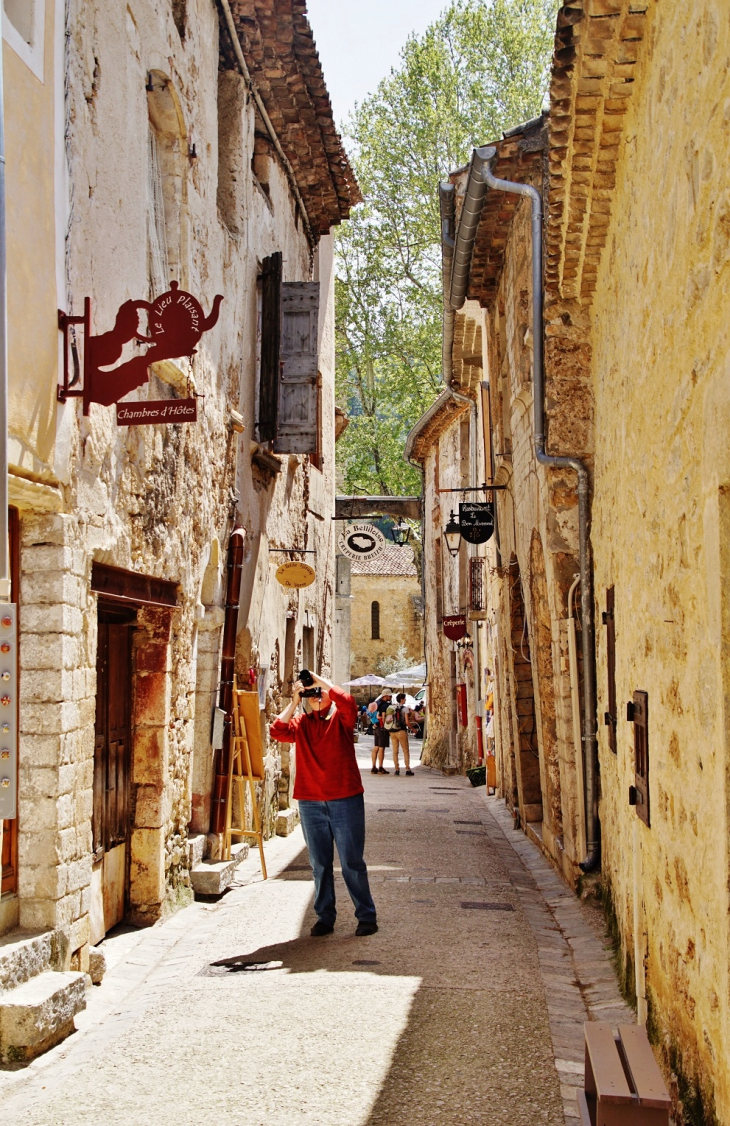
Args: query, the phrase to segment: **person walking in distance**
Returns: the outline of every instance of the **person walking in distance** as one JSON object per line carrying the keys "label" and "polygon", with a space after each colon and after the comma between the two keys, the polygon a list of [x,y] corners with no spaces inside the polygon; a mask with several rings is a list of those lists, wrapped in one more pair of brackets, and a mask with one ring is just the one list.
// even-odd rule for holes
{"label": "person walking in distance", "polygon": [[396,703],[388,708],[385,719],[385,726],[389,733],[394,767],[394,774],[399,776],[399,748],[402,749],[406,776],[413,776],[413,772],[410,768],[410,758],[408,732],[416,730],[411,711],[407,706],[405,693],[399,693],[396,697]]}
{"label": "person walking in distance", "polygon": [[[341,688],[307,670],[302,670],[293,690],[291,702],[270,726],[269,733],[275,741],[296,743],[296,774],[294,797],[298,800],[300,817],[315,882],[314,910],[319,918],[309,933],[314,937],[328,935],[335,929],[336,911],[333,863],[336,844],[344,880],[353,903],[358,924],[355,933],[358,937],[372,935],[378,930],[375,907],[371,894],[364,856],[365,822],[363,787],[355,752],[353,735],[357,714],[356,701]],[[312,711],[296,714],[303,696]]]}
{"label": "person walking in distance", "polygon": [[384,725],[386,712],[392,701],[392,693],[386,688],[376,701],[376,721],[374,727],[374,745],[372,753],[372,763],[371,774],[390,774],[384,767],[384,754],[389,742],[389,734]]}

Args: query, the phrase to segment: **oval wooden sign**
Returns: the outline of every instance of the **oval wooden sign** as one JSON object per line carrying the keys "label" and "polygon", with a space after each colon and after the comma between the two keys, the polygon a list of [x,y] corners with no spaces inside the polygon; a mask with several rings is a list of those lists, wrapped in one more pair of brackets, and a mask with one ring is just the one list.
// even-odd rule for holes
{"label": "oval wooden sign", "polygon": [[281,564],[277,569],[275,577],[280,584],[287,588],[301,589],[309,586],[314,582],[316,575],[315,571],[308,563],[292,560]]}

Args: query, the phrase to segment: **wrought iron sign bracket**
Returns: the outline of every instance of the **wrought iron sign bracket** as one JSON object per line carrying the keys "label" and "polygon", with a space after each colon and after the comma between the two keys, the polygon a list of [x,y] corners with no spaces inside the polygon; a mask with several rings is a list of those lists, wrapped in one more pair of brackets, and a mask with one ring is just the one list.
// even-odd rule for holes
{"label": "wrought iron sign bracket", "polygon": [[[58,326],[63,335],[63,384],[57,387],[57,400],[64,403],[69,397],[83,397],[88,381],[88,363],[86,342],[91,334],[91,300],[87,297],[84,301],[84,313],[81,317],[67,314],[62,310],[58,309]],[[76,325],[83,326],[84,334],[83,367],[83,377],[79,367],[78,352],[75,339],[72,343],[69,339],[69,329]],[[74,374],[70,379],[69,362],[69,350],[72,350]],[[84,414],[88,413],[88,409],[85,401],[84,406]],[[82,387],[76,387],[81,379]]]}
{"label": "wrought iron sign bracket", "polygon": [[506,490],[510,487],[506,484],[499,485],[497,484],[484,484],[477,486],[461,488],[438,488],[437,491],[439,494],[444,493],[457,493],[478,492],[483,491],[488,492],[494,490]]}

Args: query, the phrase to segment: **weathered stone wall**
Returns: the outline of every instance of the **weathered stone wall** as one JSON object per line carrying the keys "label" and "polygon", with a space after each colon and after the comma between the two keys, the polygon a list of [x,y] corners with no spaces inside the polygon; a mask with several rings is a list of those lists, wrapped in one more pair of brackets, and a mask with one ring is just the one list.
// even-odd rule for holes
{"label": "weathered stone wall", "polygon": [[[531,278],[529,211],[524,203],[519,206],[511,228],[495,306],[486,311],[486,348],[491,389],[496,482],[510,486],[497,494],[500,562],[491,575],[489,603],[496,617],[490,644],[496,684],[495,729],[499,789],[571,883],[577,879],[579,856],[578,802],[567,646],[567,593],[577,568],[578,527],[576,481],[573,471],[543,469],[535,460],[532,387]],[[583,417],[591,400],[589,371],[581,371],[574,341],[573,311],[562,305],[546,309],[548,339],[546,357],[547,448],[550,453],[584,456],[591,451],[590,413]],[[539,761],[539,777],[534,780],[531,759]],[[581,397],[571,397],[575,381],[580,383]]]}
{"label": "weathered stone wall", "polygon": [[[353,679],[370,672],[376,672],[378,663],[381,659],[395,656],[402,644],[411,665],[420,664],[423,659],[423,616],[421,610],[421,585],[417,576],[389,575],[362,575],[352,574],[351,583],[352,596],[351,611],[351,675]],[[376,600],[380,607],[380,639],[373,639],[371,627],[371,604]]]}
{"label": "weathered stone wall", "polygon": [[[58,303],[77,314],[90,295],[95,333],[108,331],[122,302],[151,296],[148,256],[148,139],[151,119],[159,131],[170,276],[199,297],[207,315],[216,292],[224,295],[219,323],[202,338],[191,366],[184,359],[159,366],[132,398],[155,399],[198,394],[198,423],[191,425],[117,428],[112,409],[93,405],[86,418],[77,399],[58,406],[51,500],[62,512],[38,515],[30,485],[21,499],[21,576],[20,925],[62,928],[72,965],[87,968],[93,863],[91,834],[96,697],[97,609],[90,576],[94,561],[174,581],[179,589],[176,609],[139,608],[133,646],[131,808],[128,907],[131,918],[147,923],[190,897],[187,833],[208,831],[212,780],[211,715],[216,696],[225,590],[225,550],[234,521],[247,531],[235,671],[246,688],[251,667],[262,682],[266,777],[259,794],[266,834],[274,832],[278,808],[289,804],[295,766],[287,751],[267,744],[265,724],[281,706],[307,635],[317,668],[328,673],[332,660],[331,623],[333,614],[334,320],[332,239],[325,236],[311,253],[284,173],[275,159],[254,169],[254,107],[238,75],[221,75],[222,109],[219,120],[218,14],[214,5],[187,5],[184,39],[167,8],[150,2],[127,9],[98,4],[70,4],[66,64],[68,127],[64,145],[70,183],[63,293],[47,312],[54,325]],[[285,281],[320,281],[319,342],[322,429],[318,469],[307,456],[291,456],[255,463],[258,306],[257,279],[263,257],[282,251]],[[268,548],[312,550],[317,578],[307,591],[286,591],[273,576],[285,556]],[[54,394],[58,376],[54,363],[43,375]],[[233,429],[232,409],[243,416],[244,436]]]}
{"label": "weathered stone wall", "polygon": [[[593,528],[596,603],[604,609],[607,587],[615,588],[616,678],[618,709],[617,755],[610,751],[605,728],[599,726],[604,873],[612,895],[625,955],[633,959],[635,810],[628,805],[628,788],[634,781],[633,728],[626,720],[626,702],[638,688],[649,692],[650,829],[640,822],[639,936],[649,998],[651,1026],[679,1080],[689,1116],[692,1080],[704,1091],[705,1117],[690,1120],[730,1122],[730,1018],[728,906],[728,688],[730,555],[728,426],[730,422],[729,329],[726,313],[730,276],[730,210],[727,187],[727,133],[730,105],[726,66],[730,50],[730,31],[723,5],[709,3],[694,11],[690,29],[685,5],[671,0],[656,7],[621,146],[612,207],[613,218],[597,280],[593,314],[593,364],[596,405],[596,450]],[[606,637],[598,627],[598,714],[607,710]]]}

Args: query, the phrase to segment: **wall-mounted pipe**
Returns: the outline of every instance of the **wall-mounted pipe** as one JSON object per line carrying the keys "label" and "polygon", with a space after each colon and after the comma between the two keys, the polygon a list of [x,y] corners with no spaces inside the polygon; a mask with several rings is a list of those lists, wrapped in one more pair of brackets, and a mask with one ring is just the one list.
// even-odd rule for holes
{"label": "wall-mounted pipe", "polygon": [[568,468],[576,472],[578,480],[579,520],[579,561],[581,598],[584,716],[586,834],[586,857],[580,866],[586,872],[594,870],[600,862],[600,843],[597,804],[597,765],[596,698],[594,654],[594,623],[590,574],[589,523],[590,519],[588,470],[584,462],[578,458],[555,456],[546,453],[545,445],[543,337],[542,227],[543,217],[541,194],[532,185],[503,180],[495,176],[491,169],[491,162],[497,155],[496,147],[488,146],[475,151],[481,163],[481,176],[490,189],[529,197],[531,204],[532,246],[533,396],[535,457],[540,464],[553,468]]}
{"label": "wall-mounted pipe", "polygon": [[223,747],[215,752],[211,820],[211,832],[220,834],[225,832],[231,750],[234,668],[244,549],[245,529],[237,524],[230,534],[227,556],[227,576],[219,694],[219,706],[224,712]]}

